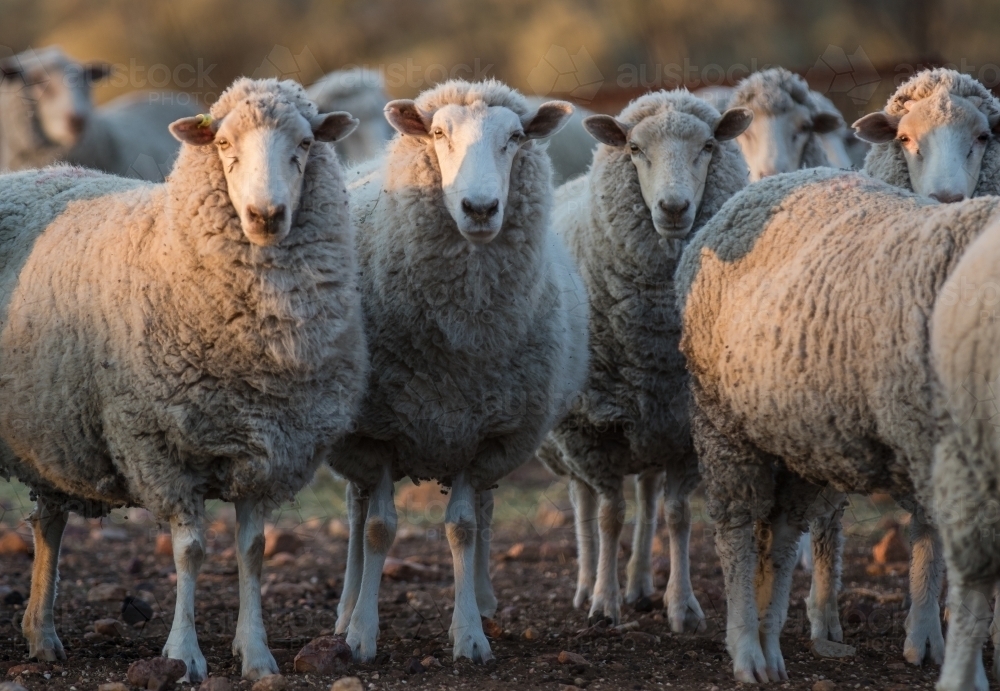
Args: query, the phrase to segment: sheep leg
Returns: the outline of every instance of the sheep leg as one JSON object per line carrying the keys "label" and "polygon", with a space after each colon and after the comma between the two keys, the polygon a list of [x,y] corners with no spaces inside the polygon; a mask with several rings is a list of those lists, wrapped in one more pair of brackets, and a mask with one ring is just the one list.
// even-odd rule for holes
{"label": "sheep leg", "polygon": [[793,574],[797,556],[799,540],[803,532],[802,528],[791,523],[787,513],[781,512],[770,522],[770,543],[768,552],[761,560],[763,569],[768,572],[759,582],[765,584],[758,592],[757,602],[758,610],[764,613],[760,629],[767,676],[770,681],[783,681],[788,679],[779,640],[780,634],[786,622]]}
{"label": "sheep leg", "polygon": [[676,633],[703,631],[707,626],[705,616],[694,593],[691,581],[689,549],[691,530],[691,511],[689,497],[693,487],[690,483],[678,484],[668,475],[668,481],[665,512],[670,543],[670,573],[663,603],[667,609],[671,630]]}
{"label": "sheep leg", "polygon": [[164,657],[183,660],[187,666],[187,671],[182,680],[197,684],[207,676],[207,663],[199,647],[195,627],[195,594],[197,577],[205,555],[205,547],[203,517],[199,514],[173,516],[170,520],[173,552],[177,577],[175,613],[171,629],[162,653]]}
{"label": "sheep leg", "polygon": [[608,618],[616,626],[620,620],[621,596],[618,575],[618,560],[619,542],[624,520],[625,508],[621,480],[612,491],[602,491],[599,500],[599,552],[597,576],[589,616],[590,620]]}
{"label": "sheep leg", "polygon": [[649,603],[649,596],[653,594],[653,577],[651,565],[652,545],[656,530],[658,502],[663,490],[664,472],[646,472],[636,476],[636,509],[631,558],[628,563],[625,602],[631,604],[635,604],[642,600]]}
{"label": "sheep leg", "polygon": [[239,577],[240,606],[235,636],[232,645],[233,655],[242,658],[242,674],[244,679],[255,680],[265,676],[279,673],[279,669],[269,649],[263,621],[261,599],[261,578],[264,548],[264,524],[265,518],[263,505],[257,500],[240,500],[235,502],[237,524],[235,537]]}
{"label": "sheep leg", "polygon": [[1000,582],[994,588],[994,594],[995,598],[994,602],[993,621],[990,630],[990,634],[994,647],[993,672],[994,678],[1000,681]]}
{"label": "sheep leg", "polygon": [[45,661],[66,660],[66,655],[55,629],[53,612],[58,580],[58,561],[63,533],[67,522],[68,514],[60,508],[50,507],[39,497],[35,510],[28,519],[32,526],[34,537],[35,552],[32,572],[30,598],[22,620],[22,631],[29,644],[29,657]]}
{"label": "sheep leg", "polygon": [[573,508],[578,551],[578,576],[576,592],[574,596],[573,606],[578,609],[582,608],[590,599],[593,593],[597,570],[598,546],[598,536],[595,529],[597,524],[597,504],[595,492],[581,479],[572,478],[570,482],[570,497]]}
{"label": "sheep leg", "polygon": [[843,546],[842,521],[844,510],[844,503],[842,498],[839,503],[810,522],[813,572],[810,592],[806,601],[807,613],[811,627],[811,639],[829,640],[839,642],[843,642],[843,632],[839,619],[838,596],[840,585]]}
{"label": "sheep leg", "polygon": [[469,658],[476,662],[485,662],[493,658],[492,652],[484,632],[476,598],[476,585],[475,581],[477,528],[476,493],[462,472],[453,479],[451,496],[446,511],[446,532],[453,556],[455,591],[455,604],[449,636],[453,643],[453,659]]}
{"label": "sheep leg", "polygon": [[393,486],[390,467],[385,465],[381,479],[369,498],[368,510],[363,532],[364,537],[362,578],[357,603],[351,616],[346,640],[353,652],[355,662],[369,662],[375,657],[379,630],[378,601],[380,582],[385,560],[395,538],[397,525],[397,515],[393,497]]}
{"label": "sheep leg", "polygon": [[905,623],[906,637],[904,645],[904,657],[910,663],[918,666],[923,663],[927,654],[935,664],[941,664],[944,656],[944,642],[942,631],[939,600],[944,572],[943,548],[938,531],[928,520],[922,508],[917,508],[912,515],[910,526],[911,559],[910,578],[911,607]]}
{"label": "sheep leg", "polygon": [[759,620],[754,588],[757,553],[752,521],[736,525],[722,521],[716,523],[715,544],[722,565],[727,599],[727,624],[726,639],[727,649],[733,661],[734,675],[737,681],[748,683],[765,682],[769,680],[759,634]]}
{"label": "sheep leg", "polygon": [[814,558],[812,544],[811,527],[810,532],[804,533],[800,539],[798,550],[797,562],[806,573],[812,573],[814,568]]}
{"label": "sheep leg", "polygon": [[350,481],[345,489],[349,526],[349,534],[344,582],[338,609],[338,617],[335,627],[335,633],[339,635],[346,633],[359,596],[364,564],[364,519],[368,509],[368,499],[360,496],[360,489]]}
{"label": "sheep leg", "polygon": [[967,584],[959,582],[949,585],[949,621],[946,653],[936,691],[963,691],[971,689],[978,691],[987,691],[989,686],[983,662],[982,648],[989,634],[992,616],[989,603],[993,584]]}
{"label": "sheep leg", "polygon": [[490,549],[492,534],[491,528],[494,508],[493,490],[486,490],[476,493],[477,519],[477,524],[475,550],[475,592],[479,612],[482,617],[491,618],[495,615],[497,608],[497,599],[495,595],[490,576]]}

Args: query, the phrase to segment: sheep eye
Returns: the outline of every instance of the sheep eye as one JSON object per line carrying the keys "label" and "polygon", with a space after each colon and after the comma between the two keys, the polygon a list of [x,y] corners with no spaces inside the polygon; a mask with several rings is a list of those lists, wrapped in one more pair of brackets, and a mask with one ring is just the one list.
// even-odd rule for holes
{"label": "sheep eye", "polygon": [[217,145],[220,150],[226,150],[231,146],[228,140],[222,139],[217,141]]}
{"label": "sheep eye", "polygon": [[713,151],[715,147],[714,141],[710,140],[704,145],[703,149],[705,152],[709,152],[709,153]]}
{"label": "sheep eye", "polygon": [[987,133],[981,133],[977,138],[978,142],[982,143],[986,143],[989,139],[989,134]]}
{"label": "sheep eye", "polygon": [[639,146],[633,142],[629,142],[629,148],[631,152],[633,154],[642,152]]}
{"label": "sheep eye", "polygon": [[435,128],[432,133],[435,138],[442,138],[444,137],[444,133],[443,129],[439,128]]}
{"label": "sheep eye", "polygon": [[313,143],[313,139],[309,138],[305,138],[299,143],[299,148],[305,149],[309,149]]}

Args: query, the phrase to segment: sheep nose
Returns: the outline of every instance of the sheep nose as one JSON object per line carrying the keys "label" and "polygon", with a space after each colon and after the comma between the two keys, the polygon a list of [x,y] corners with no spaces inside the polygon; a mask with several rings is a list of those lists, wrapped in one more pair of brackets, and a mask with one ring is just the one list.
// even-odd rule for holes
{"label": "sheep nose", "polygon": [[486,220],[496,215],[499,209],[499,200],[495,198],[487,201],[475,200],[468,198],[463,198],[461,205],[464,213],[474,218]]}
{"label": "sheep nose", "polygon": [[71,132],[75,135],[82,133],[86,123],[85,116],[75,114],[68,117],[68,126]]}
{"label": "sheep nose", "polygon": [[680,220],[688,210],[691,204],[689,200],[679,201],[673,201],[659,200],[658,205],[661,210],[669,219],[676,220]]}
{"label": "sheep nose", "polygon": [[939,192],[931,193],[930,196],[934,199],[942,203],[951,203],[963,201],[965,198],[965,194],[944,191],[946,192]]}
{"label": "sheep nose", "polygon": [[285,204],[280,204],[263,208],[253,205],[248,205],[246,210],[251,221],[264,227],[268,232],[273,233],[277,231],[280,223],[285,218],[286,208]]}

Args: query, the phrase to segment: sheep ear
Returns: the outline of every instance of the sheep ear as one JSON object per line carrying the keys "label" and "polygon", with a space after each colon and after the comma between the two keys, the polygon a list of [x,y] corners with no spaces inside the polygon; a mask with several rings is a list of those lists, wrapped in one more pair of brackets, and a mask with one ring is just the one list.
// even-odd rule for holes
{"label": "sheep ear", "polygon": [[715,127],[714,134],[715,139],[719,141],[724,141],[734,139],[743,133],[750,125],[753,119],[753,111],[747,108],[738,107],[726,110],[722,115]]}
{"label": "sheep ear", "polygon": [[618,121],[614,117],[607,115],[592,115],[583,120],[583,127],[598,141],[609,146],[618,147],[625,146],[630,127]]}
{"label": "sheep ear", "polygon": [[350,135],[359,125],[360,121],[347,112],[340,111],[326,114],[320,114],[311,119],[312,132],[318,141],[331,142],[340,141]]}
{"label": "sheep ear", "polygon": [[12,78],[21,76],[23,73],[23,68],[16,56],[11,56],[0,60],[0,81],[6,78]]}
{"label": "sheep ear", "polygon": [[832,113],[820,112],[813,117],[813,131],[817,134],[827,134],[836,131],[841,125],[841,119],[836,115]]}
{"label": "sheep ear", "polygon": [[899,123],[899,119],[888,115],[883,110],[865,116],[851,124],[859,139],[873,144],[886,143],[896,138]]}
{"label": "sheep ear", "polygon": [[112,65],[105,62],[92,62],[83,65],[83,70],[88,82],[92,83],[100,81],[110,76],[112,72]]}
{"label": "sheep ear", "polygon": [[568,121],[574,110],[573,104],[563,101],[550,101],[542,104],[534,114],[527,121],[521,120],[527,139],[536,139],[549,137],[554,135],[563,128]]}
{"label": "sheep ear", "polygon": [[416,136],[428,136],[428,120],[418,109],[414,101],[407,99],[402,99],[389,102],[384,109],[385,116],[390,125],[399,132],[405,135]]}
{"label": "sheep ear", "polygon": [[217,130],[220,121],[213,120],[209,115],[198,115],[180,119],[174,122],[169,126],[169,130],[174,137],[181,142],[195,146],[202,146],[210,144],[214,141]]}

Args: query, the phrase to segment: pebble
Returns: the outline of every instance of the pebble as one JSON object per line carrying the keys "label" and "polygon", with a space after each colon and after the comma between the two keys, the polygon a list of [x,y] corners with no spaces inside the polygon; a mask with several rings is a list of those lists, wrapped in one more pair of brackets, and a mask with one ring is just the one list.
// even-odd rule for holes
{"label": "pebble", "polygon": [[812,691],[836,691],[836,684],[829,680],[820,680],[815,683],[812,687]]}
{"label": "pebble", "polygon": [[99,634],[111,638],[121,637],[124,632],[120,622],[112,618],[106,618],[97,620],[93,623],[94,631]]}
{"label": "pebble", "polygon": [[17,554],[29,555],[33,554],[33,546],[18,533],[13,531],[3,534],[0,538],[0,555],[4,556],[19,555]]}
{"label": "pebble", "polygon": [[492,639],[498,639],[502,637],[503,633],[503,627],[494,619],[482,617],[482,624],[485,635]]}
{"label": "pebble", "polygon": [[171,534],[167,533],[161,533],[157,535],[154,554],[160,556],[172,556],[173,554]]}
{"label": "pebble", "polygon": [[361,681],[358,677],[353,676],[351,677],[344,677],[335,681],[330,688],[330,691],[363,691],[363,685]]}
{"label": "pebble", "polygon": [[288,683],[285,677],[279,674],[264,677],[253,684],[250,691],[282,691],[286,688]]}
{"label": "pebble", "polygon": [[172,687],[177,680],[184,676],[187,670],[186,665],[183,661],[161,657],[156,657],[133,662],[127,672],[126,679],[130,685],[155,691],[163,691]]}
{"label": "pebble", "polygon": [[[29,691],[25,687],[20,684],[16,682],[9,681],[0,682],[0,691]],[[127,689],[124,691],[128,691]]]}
{"label": "pebble", "polygon": [[131,575],[138,575],[142,573],[143,568],[143,564],[142,560],[137,557],[133,557],[129,562],[126,568],[126,572]]}
{"label": "pebble", "polygon": [[683,653],[682,658],[686,660],[693,661],[697,661],[699,657],[697,651],[690,650]]}
{"label": "pebble", "polygon": [[638,631],[630,631],[622,637],[623,641],[631,643],[637,647],[652,647],[660,643],[660,638],[654,634]]}
{"label": "pebble", "polygon": [[558,662],[561,664],[568,664],[589,666],[590,662],[584,657],[582,655],[564,650],[559,653],[558,658]]}
{"label": "pebble", "polygon": [[415,657],[411,657],[405,666],[405,670],[407,674],[419,674],[425,672],[426,670],[419,659]]}
{"label": "pebble", "polygon": [[851,657],[855,655],[856,649],[852,646],[847,645],[827,640],[817,639],[812,641],[810,648],[813,655],[818,658],[823,659],[841,659]]}
{"label": "pebble", "polygon": [[3,597],[3,604],[15,606],[22,604],[26,598],[20,591],[12,590]]}
{"label": "pebble", "polygon": [[125,598],[126,594],[126,589],[122,586],[118,584],[105,583],[94,586],[87,592],[87,602],[108,602],[112,601],[119,602]]}
{"label": "pebble", "polygon": [[42,674],[50,670],[50,666],[48,664],[38,663],[24,663],[26,664],[15,665],[9,668],[7,673],[9,677],[13,678],[21,675]]}
{"label": "pebble", "polygon": [[274,528],[265,529],[265,539],[264,558],[270,558],[280,553],[284,553],[295,554],[301,550],[303,546],[302,540],[293,532]]}
{"label": "pebble", "polygon": [[110,682],[102,684],[98,687],[98,691],[130,691],[129,687],[125,684],[121,682]]}
{"label": "pebble", "polygon": [[295,672],[302,673],[313,673],[323,675],[339,675],[345,673],[352,661],[352,651],[343,638],[334,636],[323,636],[312,640],[301,649],[295,657],[293,667]]}
{"label": "pebble", "polygon": [[425,669],[429,669],[432,667],[442,667],[441,663],[435,656],[428,655],[421,660],[421,664]]}
{"label": "pebble", "polygon": [[403,581],[416,581],[420,580],[437,579],[438,570],[414,561],[400,559],[391,557],[387,557],[383,567],[383,576],[392,580]]}
{"label": "pebble", "polygon": [[212,677],[210,676],[203,681],[199,687],[198,691],[232,691],[232,685],[228,678],[222,677]]}
{"label": "pebble", "polygon": [[532,627],[529,627],[524,631],[522,635],[525,640],[537,640],[541,637],[537,630]]}

